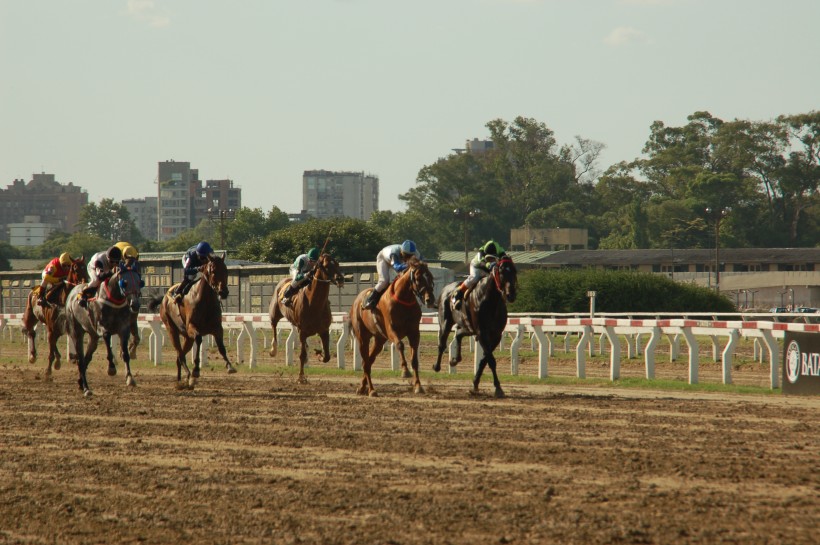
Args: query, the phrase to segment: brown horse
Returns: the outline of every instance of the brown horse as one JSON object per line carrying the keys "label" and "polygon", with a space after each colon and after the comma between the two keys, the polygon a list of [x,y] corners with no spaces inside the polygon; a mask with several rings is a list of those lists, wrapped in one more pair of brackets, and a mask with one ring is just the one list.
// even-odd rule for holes
{"label": "brown horse", "polygon": [[[215,340],[220,354],[224,360],[228,373],[236,373],[228,358],[223,339],[222,309],[220,300],[228,297],[228,274],[223,255],[209,258],[208,262],[200,268],[201,277],[191,287],[187,294],[178,303],[172,293],[173,287],[163,296],[155,298],[149,303],[149,309],[155,311],[159,306],[161,319],[164,323],[177,354],[177,389],[193,389],[196,380],[200,375],[200,350],[203,335],[212,335]],[[195,343],[193,373],[188,367],[186,357]],[[184,384],[181,379],[182,367],[188,375]]]}
{"label": "brown horse", "polygon": [[[371,377],[371,368],[377,356],[382,350],[386,341],[389,340],[398,347],[401,358],[401,364],[404,378],[410,377],[405,356],[403,338],[407,338],[410,346],[412,367],[414,376],[414,393],[425,393],[420,382],[418,367],[419,325],[422,312],[418,300],[422,298],[429,309],[435,307],[434,279],[425,262],[412,258],[408,263],[408,269],[399,275],[388,287],[372,310],[362,309],[362,305],[371,290],[365,290],[358,294],[350,310],[350,326],[356,341],[363,363],[363,376],[361,384],[357,391],[359,395],[377,396]],[[373,339],[372,349],[370,343]]]}
{"label": "brown horse", "polygon": [[[84,256],[72,261],[68,274],[64,282],[51,288],[46,295],[46,306],[37,305],[38,295],[38,290],[33,290],[29,293],[23,317],[23,329],[28,341],[29,363],[35,363],[37,358],[36,339],[36,328],[39,322],[44,324],[49,348],[48,367],[46,371],[47,376],[52,375],[52,369],[60,370],[61,363],[61,354],[57,346],[57,342],[60,336],[66,333],[65,310],[66,298],[71,289],[78,284],[89,281]],[[77,359],[74,353],[68,355],[73,360]]]}
{"label": "brown horse", "polygon": [[275,289],[269,307],[269,314],[273,331],[273,340],[270,352],[271,358],[277,355],[277,324],[284,317],[297,329],[301,343],[299,383],[307,383],[304,370],[307,359],[307,338],[318,334],[322,344],[322,350],[316,350],[316,354],[325,364],[330,360],[329,343],[329,330],[332,320],[332,315],[328,299],[329,295],[329,286],[331,282],[340,287],[344,286],[344,277],[340,270],[338,262],[329,253],[322,253],[310,274],[312,278],[309,284],[292,297],[291,307],[281,304],[282,295],[292,280],[289,278],[280,279]]}
{"label": "brown horse", "polygon": [[505,395],[501,387],[496,370],[496,362],[493,352],[500,342],[507,320],[507,302],[515,301],[517,286],[517,271],[511,258],[505,255],[499,261],[490,274],[481,280],[465,297],[460,310],[454,309],[451,300],[454,290],[458,288],[459,282],[449,284],[441,291],[438,307],[439,332],[438,339],[438,357],[433,369],[440,372],[442,355],[447,346],[447,340],[453,325],[457,325],[456,333],[457,351],[456,357],[449,362],[453,367],[462,360],[461,345],[463,337],[475,335],[483,353],[473,383],[473,392],[477,393],[480,379],[485,366],[489,365],[492,372],[495,389],[495,397],[501,398]]}

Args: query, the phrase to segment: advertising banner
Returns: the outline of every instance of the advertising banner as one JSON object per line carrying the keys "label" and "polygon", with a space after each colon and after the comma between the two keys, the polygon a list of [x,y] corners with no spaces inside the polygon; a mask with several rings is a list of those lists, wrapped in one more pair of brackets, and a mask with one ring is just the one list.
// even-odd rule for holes
{"label": "advertising banner", "polygon": [[820,395],[820,333],[793,332],[787,331],[784,340],[784,347],[782,389],[783,394],[813,395]]}

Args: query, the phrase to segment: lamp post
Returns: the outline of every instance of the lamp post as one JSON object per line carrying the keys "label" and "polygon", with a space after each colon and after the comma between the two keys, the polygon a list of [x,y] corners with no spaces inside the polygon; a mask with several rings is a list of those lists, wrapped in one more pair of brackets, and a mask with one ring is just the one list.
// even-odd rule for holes
{"label": "lamp post", "polygon": [[225,250],[225,221],[230,221],[235,219],[236,215],[236,211],[232,209],[225,209],[209,208],[207,211],[209,220],[214,221],[219,221],[221,244],[221,249]]}
{"label": "lamp post", "polygon": [[704,209],[708,216],[714,220],[715,228],[715,291],[720,293],[720,272],[719,249],[720,245],[719,240],[720,223],[731,211],[731,207],[725,207],[718,210],[708,207]]}
{"label": "lamp post", "polygon": [[452,211],[454,216],[461,219],[463,223],[464,241],[465,263],[469,263],[469,245],[468,232],[469,234],[468,225],[469,221],[476,219],[480,216],[481,212],[478,208],[466,209],[457,208]]}

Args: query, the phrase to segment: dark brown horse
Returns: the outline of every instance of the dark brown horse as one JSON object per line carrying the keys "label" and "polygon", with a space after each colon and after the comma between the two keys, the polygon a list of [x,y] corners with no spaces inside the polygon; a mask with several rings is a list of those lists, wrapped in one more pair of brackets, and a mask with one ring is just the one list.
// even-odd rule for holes
{"label": "dark brown horse", "polygon": [[[200,269],[201,276],[178,303],[174,297],[172,288],[164,296],[153,299],[148,308],[153,311],[159,306],[161,319],[164,323],[177,354],[177,389],[193,389],[196,380],[200,375],[200,350],[203,335],[212,335],[215,340],[220,354],[224,360],[228,373],[236,373],[228,358],[223,339],[222,309],[220,300],[228,297],[228,274],[223,255],[211,257]],[[187,364],[186,357],[195,343],[194,368],[192,373]],[[186,381],[182,383],[181,376],[182,367],[187,373]]]}
{"label": "dark brown horse", "polygon": [[401,364],[404,378],[411,377],[405,356],[403,338],[407,338],[410,346],[412,367],[414,376],[414,393],[424,393],[423,387],[420,382],[418,367],[419,326],[422,312],[418,299],[423,299],[428,308],[435,307],[434,282],[433,277],[426,263],[414,258],[408,262],[408,269],[397,277],[382,295],[373,310],[362,310],[362,305],[371,289],[362,291],[354,301],[350,311],[350,326],[363,361],[363,376],[361,384],[357,391],[359,395],[377,396],[371,378],[371,368],[377,356],[382,350],[387,339],[397,345],[401,358]]}
{"label": "dark brown horse", "polygon": [[484,367],[488,364],[492,372],[496,398],[505,397],[496,372],[496,362],[493,352],[500,342],[507,322],[507,302],[515,301],[517,285],[517,273],[512,259],[505,255],[498,262],[490,274],[481,280],[465,297],[460,310],[454,309],[451,300],[454,290],[458,288],[459,282],[449,284],[443,289],[439,297],[438,312],[439,328],[437,361],[433,368],[436,372],[440,371],[442,355],[447,347],[447,340],[453,325],[457,326],[455,337],[457,346],[457,353],[449,365],[454,366],[462,360],[461,345],[463,337],[475,335],[483,354],[473,381],[473,392],[478,392],[478,386]]}
{"label": "dark brown horse", "polygon": [[273,331],[273,340],[270,352],[271,358],[277,355],[277,324],[284,317],[297,329],[301,345],[299,382],[306,383],[304,369],[307,359],[307,338],[318,334],[322,345],[322,350],[316,350],[316,354],[325,364],[330,360],[329,343],[329,330],[332,320],[332,315],[328,299],[330,282],[342,288],[344,281],[344,277],[340,270],[338,262],[328,253],[323,253],[317,261],[311,274],[313,279],[293,297],[290,308],[281,303],[282,295],[292,280],[289,278],[280,279],[275,289],[269,307],[269,314]]}
{"label": "dark brown horse", "polygon": [[[78,284],[89,281],[84,256],[72,261],[68,274],[64,282],[51,288],[46,295],[46,306],[37,305],[38,293],[35,289],[29,293],[23,317],[23,328],[28,341],[29,363],[35,363],[37,358],[36,339],[36,329],[38,322],[44,324],[49,348],[48,367],[45,375],[50,376],[53,369],[59,370],[61,365],[61,354],[57,346],[57,342],[60,336],[65,334],[65,305],[67,296],[71,289]],[[70,359],[75,360],[75,354],[69,354]]]}
{"label": "dark brown horse", "polygon": [[[101,282],[95,298],[89,300],[86,308],[80,306],[79,295],[88,285],[80,283],[69,293],[66,304],[66,332],[70,337],[77,354],[79,377],[78,384],[86,397],[92,394],[87,381],[86,372],[98,344],[99,338],[102,334],[107,351],[108,375],[113,376],[117,374],[111,343],[111,336],[118,335],[120,342],[120,349],[126,368],[126,386],[137,386],[131,372],[129,354],[127,350],[132,322],[132,313],[139,311],[141,282],[138,276],[135,272],[116,266],[113,275]],[[89,342],[86,349],[83,345],[86,332],[89,336]]]}

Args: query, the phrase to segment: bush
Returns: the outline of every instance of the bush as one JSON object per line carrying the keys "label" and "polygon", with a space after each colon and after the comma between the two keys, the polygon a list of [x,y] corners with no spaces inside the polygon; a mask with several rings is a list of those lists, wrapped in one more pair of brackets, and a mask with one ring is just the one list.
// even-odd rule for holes
{"label": "bush", "polygon": [[656,274],[589,269],[585,270],[533,270],[521,271],[518,278],[519,282],[517,301],[508,308],[512,312],[557,312],[561,313],[584,312],[589,310],[588,291],[596,291],[596,312],[736,312],[732,301],[708,288],[675,282],[665,276]]}

